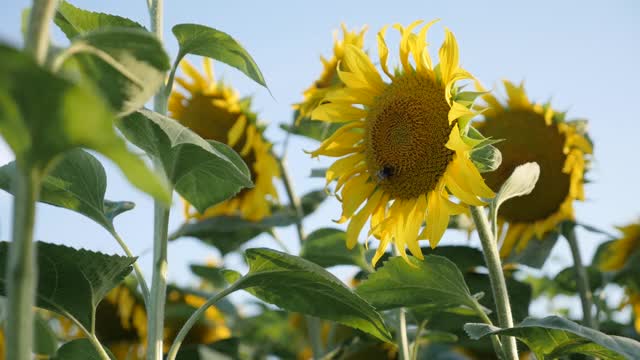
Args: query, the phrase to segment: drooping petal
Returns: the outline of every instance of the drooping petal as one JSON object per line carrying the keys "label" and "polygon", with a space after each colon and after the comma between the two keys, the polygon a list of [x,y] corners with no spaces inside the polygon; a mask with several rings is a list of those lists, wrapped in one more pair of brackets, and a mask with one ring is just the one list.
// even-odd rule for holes
{"label": "drooping petal", "polygon": [[377,206],[382,196],[382,191],[376,191],[369,199],[364,207],[357,212],[355,216],[351,220],[347,228],[347,246],[350,250],[356,245],[359,235],[363,227],[367,220],[371,215],[373,211]]}
{"label": "drooping petal", "polygon": [[346,122],[360,120],[367,115],[367,111],[359,108],[357,108],[344,104],[327,103],[319,106],[312,112],[312,120],[316,120],[330,122]]}
{"label": "drooping petal", "polygon": [[388,68],[387,63],[389,51],[385,41],[385,34],[388,27],[389,26],[385,26],[378,32],[377,36],[378,52],[379,52],[380,64],[384,73],[393,81],[394,77],[390,72]]}
{"label": "drooping petal", "polygon": [[245,130],[245,127],[247,123],[247,116],[241,115],[236,121],[233,125],[228,134],[228,145],[232,147],[236,144],[241,137]]}
{"label": "drooping petal", "polygon": [[452,32],[445,28],[445,40],[439,51],[440,65],[440,69],[442,77],[442,82],[446,84],[450,83],[453,74],[455,74],[458,69],[459,63],[459,55],[458,46],[455,37]]}
{"label": "drooping petal", "polygon": [[369,177],[368,174],[361,174],[356,176],[355,176],[347,182],[341,192],[342,198],[342,216],[345,217],[350,218],[353,214],[370,195],[375,189],[375,184],[369,181]]}

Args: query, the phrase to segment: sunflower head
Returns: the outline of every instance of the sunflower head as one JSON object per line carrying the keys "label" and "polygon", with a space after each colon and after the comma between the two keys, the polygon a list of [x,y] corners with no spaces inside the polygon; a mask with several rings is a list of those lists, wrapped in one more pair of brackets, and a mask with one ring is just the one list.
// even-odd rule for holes
{"label": "sunflower head", "polygon": [[337,74],[336,68],[339,62],[343,59],[346,46],[351,45],[356,47],[362,49],[364,45],[364,37],[366,30],[366,26],[359,31],[349,31],[343,23],[341,29],[343,34],[340,40],[337,32],[334,32],[334,40],[333,55],[328,59],[322,56],[320,58],[323,65],[323,71],[319,77],[309,88],[304,91],[304,100],[300,103],[294,105],[294,109],[298,110],[299,113],[295,123],[299,123],[302,118],[309,118],[314,108],[318,106],[328,91],[335,88],[339,88],[343,86],[341,81]]}
{"label": "sunflower head", "polygon": [[601,259],[599,266],[603,271],[614,271],[621,270],[632,256],[640,250],[640,222],[619,228],[623,235],[618,239],[614,240],[605,250],[601,257]]}
{"label": "sunflower head", "polygon": [[[447,29],[445,40],[439,51],[439,65],[432,62],[427,46],[427,31],[436,21],[429,22],[414,33],[422,21],[417,21],[406,27],[397,24],[393,27],[400,32],[399,56],[400,64],[393,72],[389,71],[387,60],[389,52],[385,39],[386,27],[377,34],[381,72],[374,66],[374,62],[360,47],[349,44],[345,45],[342,59],[335,68],[342,85],[328,90],[312,114],[313,120],[344,124],[311,153],[313,157],[322,155],[339,158],[326,171],[327,184],[336,180],[335,190],[342,202],[342,215],[339,222],[349,221],[347,232],[347,246],[354,247],[364,225],[370,220],[369,234],[381,242],[373,259],[374,265],[384,253],[389,244],[393,243],[401,256],[406,257],[406,247],[416,257],[423,258],[418,241],[427,239],[434,248],[442,237],[451,216],[466,211],[466,205],[485,205],[479,197],[490,198],[495,194],[484,182],[478,170],[470,158],[470,152],[485,139],[480,136],[470,137],[470,121],[476,114],[471,108],[474,98],[473,93],[460,92],[456,82],[473,77],[459,66],[458,46],[454,35]],[[388,81],[383,80],[382,74],[386,75]],[[454,202],[453,195],[461,201]]]}
{"label": "sunflower head", "polygon": [[181,67],[187,77],[177,77],[176,81],[184,91],[174,90],[169,97],[169,115],[205,139],[218,141],[227,144],[239,153],[249,168],[255,186],[250,189],[244,189],[235,197],[210,208],[201,214],[194,210],[185,201],[185,215],[187,219],[198,219],[222,215],[238,215],[248,220],[258,221],[270,214],[273,201],[277,201],[277,194],[273,181],[280,176],[277,162],[271,151],[272,144],[263,137],[263,130],[257,123],[255,114],[249,110],[251,99],[241,99],[235,90],[214,79],[212,68],[209,59],[204,59],[204,74],[199,73],[189,62],[183,60]]}
{"label": "sunflower head", "polygon": [[585,121],[566,122],[564,113],[554,111],[549,104],[537,104],[530,101],[525,93],[523,85],[517,86],[506,80],[504,84],[507,95],[506,103],[502,103],[490,94],[483,95],[488,107],[484,108],[485,120],[477,125],[484,135],[504,140],[494,145],[502,152],[502,164],[496,171],[484,174],[485,181],[496,192],[517,166],[529,162],[537,162],[540,167],[540,176],[534,190],[528,195],[512,199],[500,208],[499,219],[500,228],[508,226],[501,249],[501,256],[507,256],[514,250],[521,251],[533,236],[542,239],[545,234],[556,228],[560,222],[574,219],[573,201],[584,199],[583,179],[588,160],[588,155],[592,153],[592,145],[585,131]]}

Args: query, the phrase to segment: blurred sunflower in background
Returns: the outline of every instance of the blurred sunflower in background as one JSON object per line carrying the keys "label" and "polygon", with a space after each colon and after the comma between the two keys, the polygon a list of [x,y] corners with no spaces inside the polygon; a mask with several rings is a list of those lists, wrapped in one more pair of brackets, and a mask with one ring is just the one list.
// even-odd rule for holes
{"label": "blurred sunflower in background", "polygon": [[640,258],[640,221],[618,228],[622,234],[621,237],[609,243],[605,243],[604,251],[598,257],[598,266],[602,271],[623,273],[616,276],[625,284],[625,291],[627,298],[623,303],[622,306],[630,305],[635,318],[634,326],[637,333],[640,334],[640,279],[634,266],[637,267],[637,263]]}
{"label": "blurred sunflower in background", "polygon": [[344,85],[338,76],[336,68],[339,62],[343,59],[346,45],[351,45],[363,50],[366,27],[362,28],[359,32],[355,31],[349,31],[343,23],[341,27],[343,34],[342,39],[338,39],[338,33],[334,32],[334,40],[333,55],[328,59],[322,56],[320,58],[323,65],[323,70],[320,76],[309,88],[304,91],[304,100],[300,103],[294,105],[294,109],[298,110],[298,115],[296,119],[297,124],[301,119],[310,117],[312,112],[321,102],[329,91],[343,87]]}
{"label": "blurred sunflower in background", "polygon": [[184,212],[187,219],[199,219],[223,215],[238,215],[247,220],[258,221],[271,214],[272,205],[279,199],[274,184],[274,179],[280,177],[279,165],[271,150],[272,145],[263,135],[264,129],[257,124],[257,115],[250,110],[251,102],[249,98],[240,98],[235,90],[221,82],[215,80],[210,59],[204,58],[204,74],[199,73],[188,61],[182,61],[180,67],[189,78],[177,77],[176,82],[183,88],[184,92],[175,90],[171,93],[168,105],[170,116],[205,139],[224,143],[233,148],[242,158],[250,169],[252,180],[255,186],[249,189],[243,189],[233,198],[211,207],[201,215],[186,202]]}
{"label": "blurred sunflower in background", "polygon": [[[147,328],[147,319],[146,310],[141,295],[129,284],[122,284],[109,292],[99,305],[96,312],[96,333],[102,343],[106,345],[114,355],[116,359],[145,359]],[[168,291],[167,302],[167,317],[165,321],[165,352],[167,352],[175,337],[190,315],[199,307],[206,302],[206,298],[193,293],[173,288]],[[213,305],[207,309],[202,319],[197,322],[187,335],[184,341],[185,344],[208,344],[231,337],[231,332],[221,311]]]}
{"label": "blurred sunflower in background", "polygon": [[[427,31],[435,21],[425,24],[417,34],[413,32],[422,22],[417,20],[406,28],[398,24],[393,26],[401,33],[399,55],[401,66],[391,73],[387,65],[389,51],[385,42],[386,26],[377,34],[380,65],[390,82],[385,82],[369,56],[359,47],[349,44],[345,44],[343,58],[336,67],[337,74],[344,86],[328,90],[320,105],[312,111],[312,120],[343,124],[337,131],[320,144],[319,148],[311,153],[313,158],[321,155],[339,158],[327,169],[326,176],[327,184],[336,180],[335,191],[342,202],[342,214],[339,223],[349,221],[347,232],[347,247],[354,247],[365,224],[370,218],[370,234],[381,242],[372,262],[376,263],[384,253],[389,244],[393,243],[398,253],[406,259],[406,247],[416,257],[423,259],[418,240],[428,239],[433,248],[438,244],[452,215],[464,212],[467,204],[480,206],[486,204],[479,197],[490,198],[494,196],[470,158],[470,152],[485,139],[469,136],[470,120],[477,114],[470,109],[473,99],[473,94],[460,92],[455,82],[473,77],[459,66],[458,45],[453,34],[446,29],[446,38],[439,52],[440,64],[434,65],[429,54],[426,41]],[[461,200],[460,204],[452,201],[451,194]],[[427,225],[421,230],[424,220]]]}
{"label": "blurred sunflower in background", "polygon": [[488,105],[484,109],[484,121],[477,125],[484,135],[497,139],[505,140],[494,145],[502,152],[502,164],[496,171],[483,174],[486,182],[494,191],[498,191],[516,167],[527,162],[537,162],[540,167],[540,176],[534,190],[528,195],[512,199],[501,207],[498,217],[499,238],[502,238],[503,228],[508,225],[501,248],[501,256],[506,257],[514,250],[518,252],[524,249],[532,237],[542,239],[549,232],[555,229],[561,222],[574,219],[574,211],[573,204],[575,200],[584,200],[584,173],[589,161],[587,156],[592,153],[592,145],[586,133],[584,122],[568,122],[564,120],[565,114],[553,110],[550,104],[537,104],[529,101],[522,84],[517,86],[508,81],[503,81],[507,96],[506,104],[500,103],[494,95],[487,94],[482,97]]}

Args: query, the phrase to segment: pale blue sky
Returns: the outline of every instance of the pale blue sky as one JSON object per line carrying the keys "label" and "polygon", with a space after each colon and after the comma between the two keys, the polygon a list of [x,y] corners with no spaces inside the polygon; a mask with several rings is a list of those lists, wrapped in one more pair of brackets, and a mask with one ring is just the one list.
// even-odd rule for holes
{"label": "pale blue sky", "polygon": [[[332,47],[332,33],[343,21],[350,28],[370,26],[365,45],[376,55],[375,33],[383,25],[398,22],[406,25],[416,19],[443,19],[430,33],[433,54],[441,44],[444,26],[454,31],[460,46],[462,65],[488,86],[502,79],[525,80],[530,97],[539,100],[552,99],[556,109],[568,109],[570,116],[590,119],[590,133],[595,143],[595,160],[588,176],[593,182],[586,187],[587,202],[576,205],[578,220],[612,231],[612,226],[626,223],[640,216],[639,162],[634,147],[640,128],[636,113],[639,72],[640,5],[633,1],[398,1],[286,1],[222,2],[189,0],[165,1],[166,48],[173,57],[178,49],[169,28],[174,24],[189,22],[212,26],[231,34],[251,53],[263,72],[274,97],[234,69],[217,65],[217,75],[221,75],[244,95],[255,94],[254,107],[263,119],[272,124],[266,134],[275,142],[281,141],[284,135],[276,124],[291,121],[291,104],[301,100],[301,92],[321,73],[320,54],[329,55]],[[37,239],[113,253],[121,251],[106,232],[86,218],[64,210],[43,205],[38,208]],[[149,198],[130,187],[111,164],[105,163],[109,176],[108,199],[133,201],[138,205],[135,210],[118,218],[116,226],[136,254],[142,254],[140,261],[150,276],[151,254],[152,204]],[[191,240],[183,240],[169,245],[170,278],[176,280],[191,279],[187,264],[218,256],[216,251]],[[311,161],[301,150],[314,148],[313,142],[295,138],[290,143],[290,163],[299,192],[322,186],[322,180],[307,178],[311,168],[323,166],[326,162]],[[86,9],[113,13],[131,18],[145,25],[149,23],[145,0],[84,1],[76,0],[73,4]],[[0,40],[20,44],[20,11],[31,2],[12,0],[3,2],[0,17]],[[338,204],[336,199],[329,199],[322,208],[305,222],[307,230],[334,225],[328,220],[337,218]],[[11,197],[3,192],[0,196],[0,237],[7,239],[10,233]],[[602,237],[580,231],[580,241],[587,261]],[[562,243],[556,250],[551,270],[556,270],[571,263],[567,247]],[[297,249],[294,230],[286,229],[280,232],[290,246]],[[180,207],[176,205],[169,228],[174,229],[181,223]],[[443,243],[465,241],[459,233],[448,232]],[[0,151],[0,162],[5,163],[13,157],[3,145]],[[274,246],[267,238],[249,244],[257,246]],[[66,39],[56,30],[53,41],[62,45]]]}

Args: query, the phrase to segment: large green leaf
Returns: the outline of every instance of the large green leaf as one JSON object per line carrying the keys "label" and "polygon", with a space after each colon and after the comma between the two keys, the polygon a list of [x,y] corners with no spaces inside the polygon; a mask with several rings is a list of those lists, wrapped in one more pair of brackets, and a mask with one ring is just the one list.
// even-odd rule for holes
{"label": "large green leaf", "polygon": [[142,30],[146,29],[142,25],[130,19],[114,15],[89,11],[78,8],[65,1],[61,1],[58,6],[54,21],[58,27],[62,30],[69,39],[71,39],[77,36],[92,31],[112,27],[124,27]]}
{"label": "large green leaf", "polygon": [[193,24],[178,24],[173,27],[172,30],[179,43],[179,51],[175,62],[177,65],[183,57],[188,54],[200,55],[214,59],[236,68],[261,85],[267,87],[266,83],[261,72],[253,59],[243,47],[234,39],[229,35],[221,31],[203,25]]}
{"label": "large green leaf", "polygon": [[551,316],[541,319],[527,318],[521,323],[512,328],[504,329],[484,324],[466,324],[465,329],[471,338],[476,339],[491,334],[514,336],[526,344],[539,360],[556,359],[571,354],[577,353],[596,357],[604,360],[637,359],[640,352],[640,342],[627,338],[616,336],[611,336],[589,328],[581,326],[569,320],[555,316]]}
{"label": "large green leaf", "polygon": [[[136,258],[124,257],[99,253],[82,249],[78,250],[61,245],[38,242],[37,247],[38,288],[36,294],[36,306],[53,311],[76,320],[90,332],[93,327],[96,307],[106,294],[130,273]],[[6,296],[6,283],[7,275],[5,271],[8,258],[8,242],[0,242],[0,293]]]}
{"label": "large green leaf", "polygon": [[250,268],[248,273],[233,285],[239,289],[244,289],[266,302],[280,307],[286,310],[335,321],[342,324],[359,329],[385,341],[390,341],[390,335],[380,315],[364,300],[333,275],[321,267],[311,262],[295,256],[269,249],[250,249],[245,252],[245,256]]}
{"label": "large green leaf", "polygon": [[169,60],[159,40],[141,25],[129,19],[115,15],[93,12],[77,8],[67,2],[63,1],[58,8],[54,21],[73,43],[62,56],[74,54],[72,59],[81,73],[101,90],[112,106],[121,114],[127,114],[140,108],[154,95],[164,81],[166,71],[170,69]]}
{"label": "large green leaf", "polygon": [[[58,350],[52,360],[103,360],[102,358],[93,345],[88,339],[76,339],[62,345]],[[104,349],[113,360],[115,358],[108,349]]]}
{"label": "large green leaf", "polygon": [[165,74],[170,68],[169,58],[163,49],[162,45],[155,35],[147,31],[133,28],[105,28],[91,31],[72,38],[72,45],[62,52],[58,58],[74,62],[82,75],[98,87],[112,106],[121,115],[125,115],[139,109],[158,91],[165,79]]}
{"label": "large green leaf", "polygon": [[161,161],[167,177],[178,193],[199,211],[204,212],[207,208],[231,197],[238,193],[243,188],[252,186],[250,173],[240,156],[229,147],[221,143],[205,140],[175,120],[148,110],[140,110],[122,119],[120,129],[129,140],[153,157]]}
{"label": "large green leaf", "polygon": [[56,335],[49,325],[49,323],[40,313],[36,312],[34,315],[34,339],[33,350],[34,354],[49,356],[53,356],[57,350],[58,344],[58,340]]}
{"label": "large green leaf", "polygon": [[[169,237],[171,241],[183,237],[194,237],[207,244],[214,246],[224,254],[234,251],[250,240],[274,227],[280,227],[289,226],[295,224],[297,216],[296,211],[288,206],[275,208],[271,215],[259,221],[249,221],[244,219],[240,216],[219,216],[207,218],[199,221],[185,223]],[[301,206],[303,211],[303,215],[306,216],[314,212],[317,208],[326,198],[324,191],[316,190],[308,193],[301,197]]]}
{"label": "large green leaf", "polygon": [[464,280],[463,275],[453,262],[441,256],[427,255],[423,262],[413,257],[408,257],[410,264],[400,257],[394,257],[384,263],[383,267],[369,275],[368,279],[363,282],[357,287],[356,292],[379,310],[384,310],[408,306],[415,306],[429,304],[436,306],[447,307],[463,305],[473,309],[477,307],[476,302]]}
{"label": "large green leaf", "polygon": [[371,269],[365,258],[365,249],[361,244],[357,244],[353,249],[347,249],[346,244],[346,233],[341,230],[329,228],[321,228],[309,234],[302,245],[300,256],[321,266],[328,267],[339,265],[354,265],[366,270]]}
{"label": "large green leaf", "polygon": [[[55,167],[43,180],[39,198],[41,202],[75,211],[90,218],[111,232],[114,232],[113,220],[116,215],[133,208],[133,203],[127,202],[113,202],[104,199],[106,188],[106,173],[100,162],[92,155],[82,149],[74,149],[64,154],[63,158],[58,162]],[[12,180],[17,171],[15,161],[0,167],[0,188],[11,193]]]}
{"label": "large green leaf", "polygon": [[113,126],[115,117],[103,100],[88,88],[79,86],[38,66],[31,57],[12,48],[0,45],[0,132],[8,142],[15,154],[18,164],[25,169],[34,168],[44,172],[64,153],[75,148],[84,147],[97,151],[113,161],[118,165],[133,185],[168,203],[170,199],[170,194],[165,183],[145,165],[144,161],[129,151],[124,140],[117,135]]}

